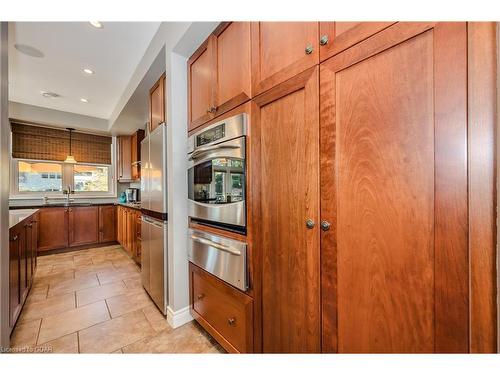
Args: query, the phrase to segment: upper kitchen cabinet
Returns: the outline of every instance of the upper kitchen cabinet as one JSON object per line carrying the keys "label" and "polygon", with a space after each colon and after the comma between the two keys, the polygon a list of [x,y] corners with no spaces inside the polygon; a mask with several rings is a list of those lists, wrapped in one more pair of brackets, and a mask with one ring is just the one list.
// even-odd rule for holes
{"label": "upper kitchen cabinet", "polygon": [[215,46],[215,38],[212,34],[188,60],[188,74],[189,106],[189,122],[188,131],[193,129],[213,118],[215,110],[214,108],[215,72],[215,68],[216,63],[214,62],[215,54],[214,48]]}
{"label": "upper kitchen cabinet", "polygon": [[117,136],[117,145],[118,149],[117,154],[117,177],[118,181],[132,181],[132,136]]}
{"label": "upper kitchen cabinet", "polygon": [[150,95],[149,99],[150,105],[150,131],[152,131],[162,123],[164,123],[166,118],[165,109],[165,84],[166,78],[165,72],[150,90]]}
{"label": "upper kitchen cabinet", "polygon": [[214,32],[216,39],[216,97],[214,118],[251,99],[251,81],[250,58],[250,22],[232,22],[230,23],[222,23]]}
{"label": "upper kitchen cabinet", "polygon": [[334,55],[367,38],[383,30],[393,24],[395,22],[320,22],[319,26],[320,30],[319,45],[320,60],[323,61]]}
{"label": "upper kitchen cabinet", "polygon": [[252,89],[255,96],[289,79],[319,63],[319,22],[254,22],[251,27],[251,43]]}
{"label": "upper kitchen cabinet", "polygon": [[145,138],[145,133],[143,129],[138,129],[131,137],[131,173],[132,179],[136,181],[140,180],[141,164],[141,141]]}
{"label": "upper kitchen cabinet", "polygon": [[251,99],[252,95],[251,88],[251,70],[250,63],[251,41],[250,22],[224,22],[219,25],[210,36],[191,57],[188,62],[189,92],[189,130],[192,130],[212,119],[230,110]]}

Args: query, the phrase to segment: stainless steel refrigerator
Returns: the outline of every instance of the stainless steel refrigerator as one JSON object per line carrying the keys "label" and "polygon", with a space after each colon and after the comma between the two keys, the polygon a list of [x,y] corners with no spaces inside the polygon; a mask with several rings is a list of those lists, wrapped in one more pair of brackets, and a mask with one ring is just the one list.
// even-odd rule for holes
{"label": "stainless steel refrigerator", "polygon": [[167,193],[166,188],[167,184],[166,163],[166,124],[161,124],[141,142],[141,210],[142,214],[141,229],[141,276],[143,286],[162,313],[166,316],[166,309],[168,304],[167,287],[167,211]]}

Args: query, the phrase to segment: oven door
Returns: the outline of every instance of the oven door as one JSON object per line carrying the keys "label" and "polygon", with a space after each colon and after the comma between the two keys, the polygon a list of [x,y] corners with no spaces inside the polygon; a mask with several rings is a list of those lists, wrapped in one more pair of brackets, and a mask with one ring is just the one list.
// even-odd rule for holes
{"label": "oven door", "polygon": [[242,227],[246,227],[246,218],[245,199],[246,195],[245,162],[245,136],[219,144],[195,149],[188,157],[188,215],[193,218],[204,220],[220,224]]}

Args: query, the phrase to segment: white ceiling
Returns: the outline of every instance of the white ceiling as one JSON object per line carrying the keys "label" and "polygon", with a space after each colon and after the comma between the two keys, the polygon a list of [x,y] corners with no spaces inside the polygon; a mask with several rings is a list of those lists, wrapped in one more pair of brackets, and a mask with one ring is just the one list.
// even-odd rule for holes
{"label": "white ceiling", "polygon": [[[97,29],[85,22],[9,22],[9,100],[12,101],[105,119],[109,118],[125,88],[159,26],[160,22],[103,22],[103,29]],[[42,51],[45,57],[39,58],[24,55],[14,48],[15,43],[28,45]],[[43,90],[54,92],[62,96],[56,99],[46,98],[39,93]],[[81,71],[86,67],[91,68],[96,74],[88,75]],[[87,98],[90,102],[82,103],[79,98]]]}

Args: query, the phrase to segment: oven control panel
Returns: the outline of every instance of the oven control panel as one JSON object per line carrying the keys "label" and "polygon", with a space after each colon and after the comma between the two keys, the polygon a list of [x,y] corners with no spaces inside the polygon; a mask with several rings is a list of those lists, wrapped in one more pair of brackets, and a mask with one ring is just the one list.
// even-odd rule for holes
{"label": "oven control panel", "polygon": [[225,123],[223,123],[219,125],[211,128],[203,132],[196,136],[196,147],[198,147],[214,142],[223,138],[224,138],[225,134]]}

